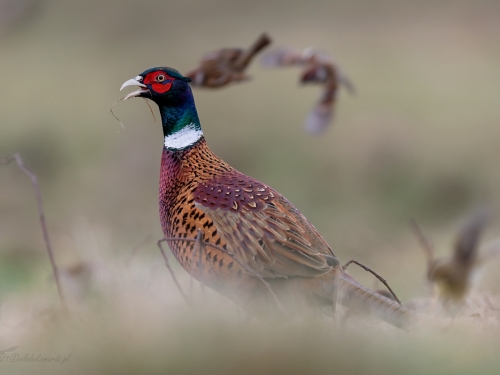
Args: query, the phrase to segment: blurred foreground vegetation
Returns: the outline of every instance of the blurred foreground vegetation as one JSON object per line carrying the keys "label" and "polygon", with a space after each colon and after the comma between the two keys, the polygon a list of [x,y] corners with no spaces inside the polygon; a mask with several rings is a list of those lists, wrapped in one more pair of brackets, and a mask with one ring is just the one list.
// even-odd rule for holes
{"label": "blurred foreground vegetation", "polygon": [[[205,135],[214,152],[240,170],[271,185],[293,202],[318,227],[342,262],[354,257],[382,273],[403,300],[429,295],[424,279],[425,260],[406,223],[414,216],[442,254],[448,251],[461,218],[481,202],[500,212],[500,108],[500,3],[496,1],[295,1],[185,1],[34,1],[9,24],[0,17],[0,158],[19,151],[27,164],[38,176],[58,263],[65,269],[84,263],[86,271],[73,275],[68,271],[63,280],[77,312],[69,325],[54,312],[57,297],[37,218],[36,204],[28,178],[13,165],[0,169],[0,351],[19,345],[18,353],[73,354],[66,365],[0,363],[0,372],[66,373],[68,368],[81,373],[215,373],[220,374],[291,373],[498,373],[500,365],[496,352],[500,335],[497,318],[460,321],[449,328],[407,333],[357,318],[343,330],[324,319],[267,326],[265,322],[242,323],[234,305],[213,293],[198,297],[197,312],[190,312],[179,297],[154,243],[162,236],[157,210],[157,186],[162,139],[160,126],[142,100],[121,101],[113,110],[125,125],[125,132],[109,112],[123,82],[152,66],[167,65],[185,72],[194,67],[203,53],[225,46],[246,46],[265,30],[274,38],[273,46],[318,47],[332,54],[357,86],[357,97],[341,96],[334,124],[323,137],[313,137],[303,132],[303,121],[319,94],[318,87],[299,87],[297,69],[268,70],[252,65],[253,81],[217,91],[194,91]],[[495,297],[499,291],[498,258],[485,267],[474,291]],[[500,228],[498,219],[487,230],[485,240],[499,237]],[[378,287],[371,277],[353,269],[352,273],[368,286]],[[190,279],[176,263],[175,269],[186,289]]]}

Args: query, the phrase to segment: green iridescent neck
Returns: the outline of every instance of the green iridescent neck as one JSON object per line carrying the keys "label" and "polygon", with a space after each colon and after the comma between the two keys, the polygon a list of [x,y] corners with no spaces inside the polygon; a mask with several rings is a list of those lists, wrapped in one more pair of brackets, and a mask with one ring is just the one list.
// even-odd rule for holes
{"label": "green iridescent neck", "polygon": [[185,127],[189,127],[197,131],[201,131],[201,127],[194,101],[192,95],[189,96],[176,105],[160,105],[159,108],[162,120],[162,124],[164,136],[170,136],[180,131]]}
{"label": "green iridescent neck", "polygon": [[161,114],[164,137],[164,147],[172,151],[184,150],[199,141],[203,136],[200,123],[192,94],[189,89],[185,94],[176,96],[175,100],[171,100],[166,104],[159,104],[160,115]]}

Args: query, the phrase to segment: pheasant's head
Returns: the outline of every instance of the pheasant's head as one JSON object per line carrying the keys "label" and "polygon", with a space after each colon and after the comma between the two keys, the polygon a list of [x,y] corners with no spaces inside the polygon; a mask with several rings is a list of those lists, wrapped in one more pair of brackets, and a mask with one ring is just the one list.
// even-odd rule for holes
{"label": "pheasant's head", "polygon": [[142,97],[150,99],[157,103],[159,106],[163,105],[170,106],[180,104],[192,95],[188,83],[192,79],[182,76],[177,70],[166,67],[155,67],[147,70],[136,77],[125,82],[122,86],[120,90],[130,86],[137,86],[139,89],[128,94],[124,99],[128,99],[132,97]]}
{"label": "pheasant's head", "polygon": [[155,67],[147,70],[136,77],[127,81],[122,85],[121,90],[126,87],[133,86],[139,87],[139,89],[128,94],[124,99],[128,99],[132,97],[140,97],[149,99],[153,101],[158,105],[162,120],[162,124],[166,148],[179,150],[190,146],[198,141],[203,135],[201,128],[192,93],[189,83],[191,79],[183,76],[177,70],[166,67]]}

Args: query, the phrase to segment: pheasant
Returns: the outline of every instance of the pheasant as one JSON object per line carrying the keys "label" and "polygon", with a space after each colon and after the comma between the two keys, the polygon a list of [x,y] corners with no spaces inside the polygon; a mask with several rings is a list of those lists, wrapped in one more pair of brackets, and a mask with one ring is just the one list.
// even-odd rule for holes
{"label": "pheasant", "polygon": [[306,119],[305,126],[307,131],[314,134],[318,134],[324,131],[332,121],[336,101],[340,85],[344,85],[349,92],[354,95],[355,89],[349,79],[345,76],[337,65],[327,56],[310,48],[301,52],[285,49],[278,49],[267,52],[262,59],[262,64],[269,67],[284,66],[303,66],[304,69],[301,75],[300,82],[305,84],[310,83],[323,84],[323,91],[318,101]]}
{"label": "pheasant", "polygon": [[246,69],[255,55],[272,42],[267,34],[262,34],[254,43],[252,46],[245,50],[240,48],[226,48],[206,54],[202,59],[200,63],[200,67],[189,72],[186,76],[192,79],[192,84],[195,86],[213,88],[218,88],[226,85],[232,82],[241,82],[249,79],[249,76],[244,73]]}
{"label": "pheasant", "polygon": [[[169,242],[172,253],[187,272],[204,284],[231,298],[251,314],[259,314],[275,307],[265,283],[270,287],[279,301],[289,306],[335,305],[337,298],[344,305],[368,310],[397,326],[406,326],[414,315],[412,311],[362,286],[342,270],[334,253],[312,224],[286,199],[280,193],[263,183],[238,171],[216,156],[208,147],[201,127],[188,78],[171,68],[156,66],[125,82],[120,89],[131,86],[140,87],[123,98],[142,97],[152,100],[158,105],[162,121],[164,143],[161,164],[159,195],[159,213],[165,238],[177,238],[181,240]],[[196,246],[202,253],[196,253],[194,240],[200,232],[206,246]]]}

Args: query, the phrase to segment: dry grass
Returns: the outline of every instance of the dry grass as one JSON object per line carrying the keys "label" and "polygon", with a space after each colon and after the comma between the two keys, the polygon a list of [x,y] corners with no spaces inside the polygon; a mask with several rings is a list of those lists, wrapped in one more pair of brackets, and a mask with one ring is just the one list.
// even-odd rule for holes
{"label": "dry grass", "polygon": [[[160,259],[152,261],[139,256],[131,262],[101,255],[97,253],[89,254],[94,263],[88,263],[89,275],[63,276],[65,291],[70,298],[70,317],[60,311],[53,284],[47,291],[19,293],[3,300],[0,321],[0,349],[18,345],[14,359],[34,356],[70,358],[65,364],[1,362],[4,373],[35,373],[39,374],[70,373],[118,373],[122,374],[155,373],[252,374],[353,373],[388,374],[450,373],[465,374],[475,371],[482,373],[496,373],[498,366],[497,347],[500,335],[500,299],[482,294],[473,295],[470,306],[452,321],[435,310],[429,314],[435,318],[433,324],[420,324],[407,332],[363,316],[352,316],[343,326],[335,325],[330,318],[315,316],[289,321],[242,321],[243,316],[234,304],[213,292],[203,297],[197,283],[193,291],[195,309],[190,309],[181,297]],[[183,286],[188,291],[189,279],[185,273],[180,278]]]}

